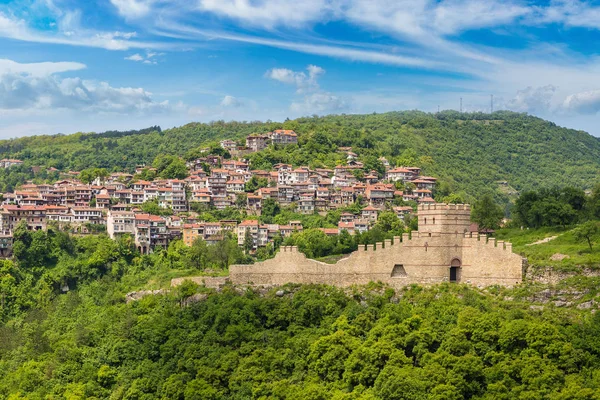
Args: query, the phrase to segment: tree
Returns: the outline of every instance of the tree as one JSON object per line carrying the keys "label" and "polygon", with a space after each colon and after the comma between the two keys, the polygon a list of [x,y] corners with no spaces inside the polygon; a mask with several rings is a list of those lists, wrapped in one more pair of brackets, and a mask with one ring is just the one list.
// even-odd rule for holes
{"label": "tree", "polygon": [[269,183],[267,179],[265,178],[260,178],[255,175],[253,175],[251,179],[245,184],[245,191],[248,192],[253,192],[260,188],[262,188],[267,187]]}
{"label": "tree", "polygon": [[590,197],[588,201],[588,205],[590,213],[594,218],[599,219],[600,219],[600,184],[597,184],[594,188]]}
{"label": "tree", "polygon": [[316,258],[325,256],[331,253],[334,247],[334,243],[332,243],[332,239],[329,237],[322,231],[318,229],[307,229],[299,233],[294,234],[291,239],[301,252],[303,252],[308,258]]}
{"label": "tree", "polygon": [[247,194],[245,193],[237,193],[236,196],[235,203],[238,208],[242,209],[246,207],[247,203]]}
{"label": "tree", "polygon": [[142,203],[140,207],[142,211],[149,214],[163,216],[173,215],[173,211],[169,208],[160,207],[158,203],[158,199],[155,198]]}
{"label": "tree", "polygon": [[245,233],[243,246],[244,248],[245,253],[248,254],[254,249],[254,240],[251,233],[249,229],[246,229]]}
{"label": "tree", "polygon": [[404,226],[402,222],[394,212],[390,211],[386,211],[379,214],[378,219],[376,224],[382,231],[388,233],[390,237],[395,234],[399,234],[403,233]]}
{"label": "tree", "polygon": [[589,221],[576,228],[573,232],[574,236],[576,240],[581,241],[585,240],[588,244],[590,251],[593,251],[593,246],[594,238],[600,231],[599,223],[594,221]]}
{"label": "tree", "polygon": [[496,204],[492,196],[487,194],[477,200],[473,206],[471,214],[471,219],[478,224],[480,229],[495,229],[499,228],[501,220],[505,216],[502,207]]}
{"label": "tree", "polygon": [[188,262],[192,267],[197,269],[201,269],[206,266],[208,254],[208,246],[205,240],[199,237],[194,240],[188,252]]}
{"label": "tree", "polygon": [[156,171],[155,169],[147,168],[143,168],[139,173],[134,176],[134,180],[140,180],[151,181],[155,179],[156,177]]}
{"label": "tree", "polygon": [[168,179],[185,179],[188,175],[188,170],[184,160],[179,157],[170,155],[160,155],[154,160],[153,165],[157,170],[157,174],[163,178]]}
{"label": "tree", "polygon": [[385,168],[381,161],[375,156],[371,155],[373,156],[369,156],[365,157],[364,162],[364,169],[367,171],[375,170],[376,171],[382,176],[385,172]]}
{"label": "tree", "polygon": [[279,203],[274,199],[272,198],[268,198],[263,201],[262,205],[262,209],[261,216],[265,219],[270,217],[271,218],[275,217],[281,211]]}
{"label": "tree", "polygon": [[97,178],[102,178],[102,181],[109,176],[108,171],[104,168],[91,168],[80,171],[79,178],[83,183],[89,184]]}
{"label": "tree", "polygon": [[415,166],[417,162],[418,153],[412,148],[408,148],[404,150],[400,156],[396,161],[396,165],[408,167],[409,166]]}

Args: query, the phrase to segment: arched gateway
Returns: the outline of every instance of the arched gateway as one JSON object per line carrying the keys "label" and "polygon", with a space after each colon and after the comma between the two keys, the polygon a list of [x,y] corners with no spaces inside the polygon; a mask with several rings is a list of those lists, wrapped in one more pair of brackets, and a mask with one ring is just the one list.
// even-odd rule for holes
{"label": "arched gateway", "polygon": [[460,281],[460,274],[461,262],[458,258],[454,258],[451,262],[450,267],[450,282],[452,282],[456,283]]}

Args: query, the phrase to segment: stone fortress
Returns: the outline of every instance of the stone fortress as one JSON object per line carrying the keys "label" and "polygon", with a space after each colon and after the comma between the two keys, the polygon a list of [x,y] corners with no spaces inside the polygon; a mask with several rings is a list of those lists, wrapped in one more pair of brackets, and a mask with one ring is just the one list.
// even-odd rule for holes
{"label": "stone fortress", "polygon": [[521,283],[523,276],[523,258],[513,252],[511,244],[481,235],[470,233],[470,206],[461,204],[425,204],[418,207],[418,219],[419,231],[373,245],[359,246],[359,250],[333,264],[329,264],[306,258],[295,246],[282,247],[273,259],[251,265],[235,265],[230,267],[230,280],[235,284],[262,285],[280,285],[288,283],[313,283],[328,284],[342,287],[380,281],[396,289],[411,284],[433,284],[445,282],[460,282],[480,286],[500,285],[511,286]]}

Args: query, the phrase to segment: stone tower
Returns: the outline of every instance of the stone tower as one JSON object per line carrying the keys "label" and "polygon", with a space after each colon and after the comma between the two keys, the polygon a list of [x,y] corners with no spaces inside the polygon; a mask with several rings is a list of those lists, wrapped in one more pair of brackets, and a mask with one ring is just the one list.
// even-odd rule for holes
{"label": "stone tower", "polygon": [[470,206],[466,204],[424,204],[418,206],[418,220],[419,232],[424,234],[433,233],[437,233],[442,236],[447,235],[453,235],[456,237],[462,236],[469,231],[470,223]]}

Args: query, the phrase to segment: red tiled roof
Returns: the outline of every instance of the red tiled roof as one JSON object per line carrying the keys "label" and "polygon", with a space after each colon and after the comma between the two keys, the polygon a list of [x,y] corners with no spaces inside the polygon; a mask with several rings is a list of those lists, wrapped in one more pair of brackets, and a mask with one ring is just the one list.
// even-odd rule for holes
{"label": "red tiled roof", "polygon": [[259,224],[257,220],[244,220],[238,225],[241,226],[258,226]]}

